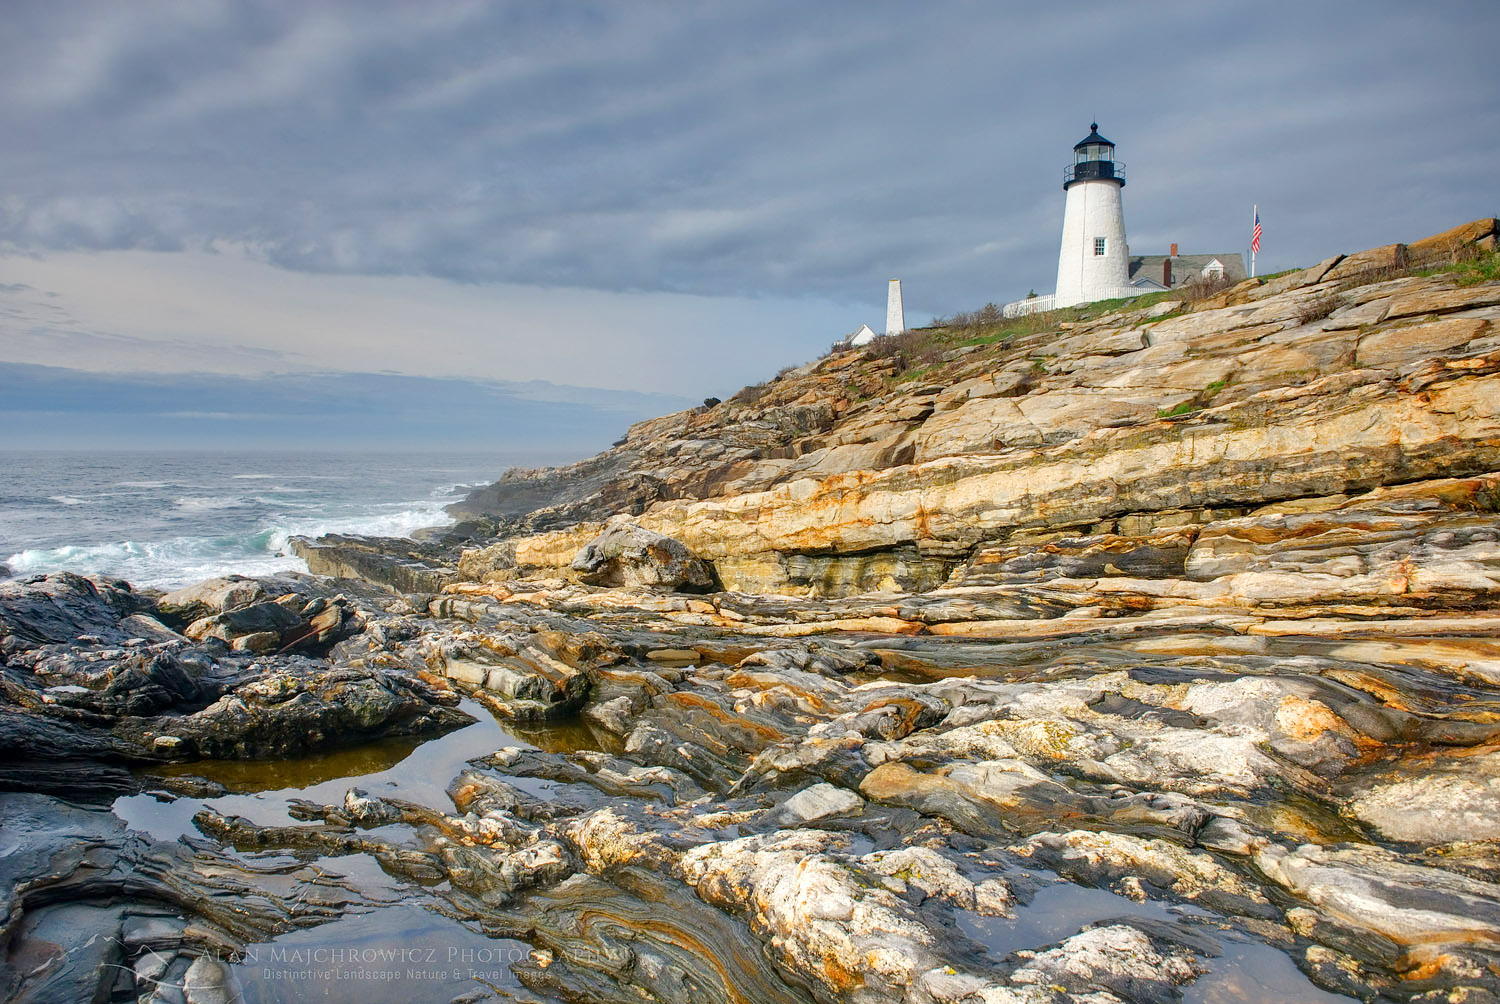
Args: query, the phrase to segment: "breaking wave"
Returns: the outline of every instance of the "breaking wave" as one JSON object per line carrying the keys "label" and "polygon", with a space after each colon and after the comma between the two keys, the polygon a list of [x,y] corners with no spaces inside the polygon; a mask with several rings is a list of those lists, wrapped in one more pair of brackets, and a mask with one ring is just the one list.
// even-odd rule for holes
{"label": "breaking wave", "polygon": [[[23,550],[4,560],[12,575],[25,576],[65,570],[85,574],[101,574],[128,580],[136,585],[170,589],[225,574],[265,575],[289,571],[307,572],[307,565],[288,550],[290,537],[342,533],[400,537],[420,528],[452,523],[440,505],[432,502],[406,502],[384,507],[387,511],[345,516],[302,514],[271,517],[251,533],[220,535],[184,535],[157,540],[116,542]],[[225,506],[203,506],[204,509],[229,508]],[[235,500],[234,505],[251,503],[247,500]]]}

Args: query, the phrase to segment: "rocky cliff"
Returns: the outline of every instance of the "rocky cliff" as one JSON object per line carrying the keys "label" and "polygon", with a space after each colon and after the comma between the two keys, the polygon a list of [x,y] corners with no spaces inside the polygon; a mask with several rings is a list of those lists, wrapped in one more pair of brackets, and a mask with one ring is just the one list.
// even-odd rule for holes
{"label": "rocky cliff", "polygon": [[[127,940],[110,958],[138,974],[206,967],[205,925],[232,943],[329,920],[294,887],[270,892],[242,930],[195,904],[207,872],[239,881],[240,852],[372,857],[412,903],[531,948],[507,985],[482,985],[458,1000],[1038,1004],[1500,1000],[1500,288],[1494,219],[1409,245],[1390,245],[1188,299],[1155,297],[1003,322],[981,315],[818,359],[719,404],[636,425],[612,450],[567,468],[513,472],[460,505],[463,523],[418,541],[333,538],[298,542],[313,571],[346,581],[221,582],[163,598],[65,576],[0,589],[0,629],[9,810],[80,830],[36,791],[64,791],[79,766],[285,754],[312,731],[319,743],[449,727],[459,691],[506,722],[515,743],[468,759],[441,798],[420,803],[352,787],[337,804],[293,799],[290,826],[202,805],[192,816],[199,858],[125,844],[114,854],[171,879],[171,887],[109,893],[68,849],[39,857],[0,849],[15,890],[0,918],[0,986],[18,1000],[60,999],[42,958],[63,898],[131,895],[190,923],[157,961]],[[72,999],[108,996],[75,966]]]}
{"label": "rocky cliff", "polygon": [[1203,528],[1276,504],[1353,495],[1382,487],[1493,471],[1500,433],[1500,285],[1472,280],[1474,271],[1429,271],[1493,248],[1495,221],[1483,219],[1418,243],[1330,258],[1309,269],[1244,283],[1201,300],[1150,299],[1064,311],[1019,323],[941,327],[826,356],[716,405],[637,424],[612,450],[567,468],[513,472],[454,507],[459,514],[495,519],[511,532],[503,543],[464,556],[460,579],[563,574],[578,550],[612,514],[629,513],[648,529],[675,537],[712,563],[726,589],[833,597],[875,590],[921,591],[969,579],[997,553],[1092,537],[1114,539],[1111,547],[1150,546],[1151,535],[1173,527],[1188,559]]}

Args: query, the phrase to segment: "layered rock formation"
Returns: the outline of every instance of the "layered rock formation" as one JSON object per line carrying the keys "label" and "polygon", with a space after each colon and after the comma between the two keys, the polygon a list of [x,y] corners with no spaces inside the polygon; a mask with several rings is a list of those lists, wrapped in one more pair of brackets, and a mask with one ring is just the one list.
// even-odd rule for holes
{"label": "layered rock formation", "polygon": [[[236,700],[234,722],[274,706],[351,708],[338,686],[407,696],[363,735],[440,713],[454,688],[473,696],[529,741],[484,751],[426,804],[363,787],[294,805],[295,824],[261,822],[205,803],[192,819],[218,855],[369,858],[444,915],[531,946],[511,985],[479,987],[466,999],[1102,1004],[1183,1000],[1476,1002],[1500,999],[1500,280],[1493,281],[1494,220],[1234,287],[1208,300],[1101,305],[995,327],[937,329],[822,358],[719,405],[639,424],[611,451],[566,469],[510,473],[463,505],[478,540],[303,542],[312,569],[382,583],[403,597],[337,584],[227,582],[160,599],[67,579],[0,585],[7,719],[90,738],[89,757],[161,758],[137,740]],[[12,787],[44,788],[41,773],[0,769]],[[29,940],[13,910],[10,974]]]}
{"label": "layered rock formation", "polygon": [[[564,470],[513,473],[453,508],[508,519],[511,493],[538,502],[553,483],[561,501],[527,517],[524,526],[566,525],[469,555],[460,575],[558,574],[624,497],[641,526],[676,538],[712,563],[727,590],[821,595],[928,588],[982,545],[1064,531],[1103,531],[1119,519],[1207,523],[1217,511],[1492,470],[1500,431],[1500,293],[1493,284],[1459,286],[1453,274],[1411,275],[1371,282],[1396,261],[1424,260],[1494,242],[1493,221],[1479,221],[1397,253],[1389,248],[1338,259],[1268,281],[1250,280],[1209,301],[1132,306],[1028,332],[934,332],[915,350],[931,361],[901,370],[900,355],[845,351],[783,374],[759,391],[716,406],[639,424],[612,451]],[[626,491],[650,479],[652,492]]]}

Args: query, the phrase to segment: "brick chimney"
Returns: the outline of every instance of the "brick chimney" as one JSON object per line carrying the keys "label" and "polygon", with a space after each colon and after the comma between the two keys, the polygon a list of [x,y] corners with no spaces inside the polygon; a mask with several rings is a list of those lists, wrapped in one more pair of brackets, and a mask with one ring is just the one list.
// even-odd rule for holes
{"label": "brick chimney", "polygon": [[1178,246],[1175,242],[1170,245],[1170,257],[1174,258],[1178,256]]}
{"label": "brick chimney", "polygon": [[1163,277],[1162,282],[1165,287],[1170,288],[1172,284],[1172,261],[1171,257],[1166,257],[1163,262]]}

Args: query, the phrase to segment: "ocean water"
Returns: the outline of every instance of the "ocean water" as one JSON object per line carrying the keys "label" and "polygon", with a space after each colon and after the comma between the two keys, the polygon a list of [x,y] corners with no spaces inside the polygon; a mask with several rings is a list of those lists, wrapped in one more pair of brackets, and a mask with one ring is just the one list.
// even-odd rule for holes
{"label": "ocean water", "polygon": [[494,453],[414,453],[206,452],[0,452],[0,559],[16,577],[62,570],[112,575],[142,586],[173,588],[225,573],[260,575],[283,571],[306,571],[306,565],[286,549],[289,537],[334,532],[403,536],[418,528],[451,523],[443,507],[462,497],[470,487],[494,481],[517,456]]}

